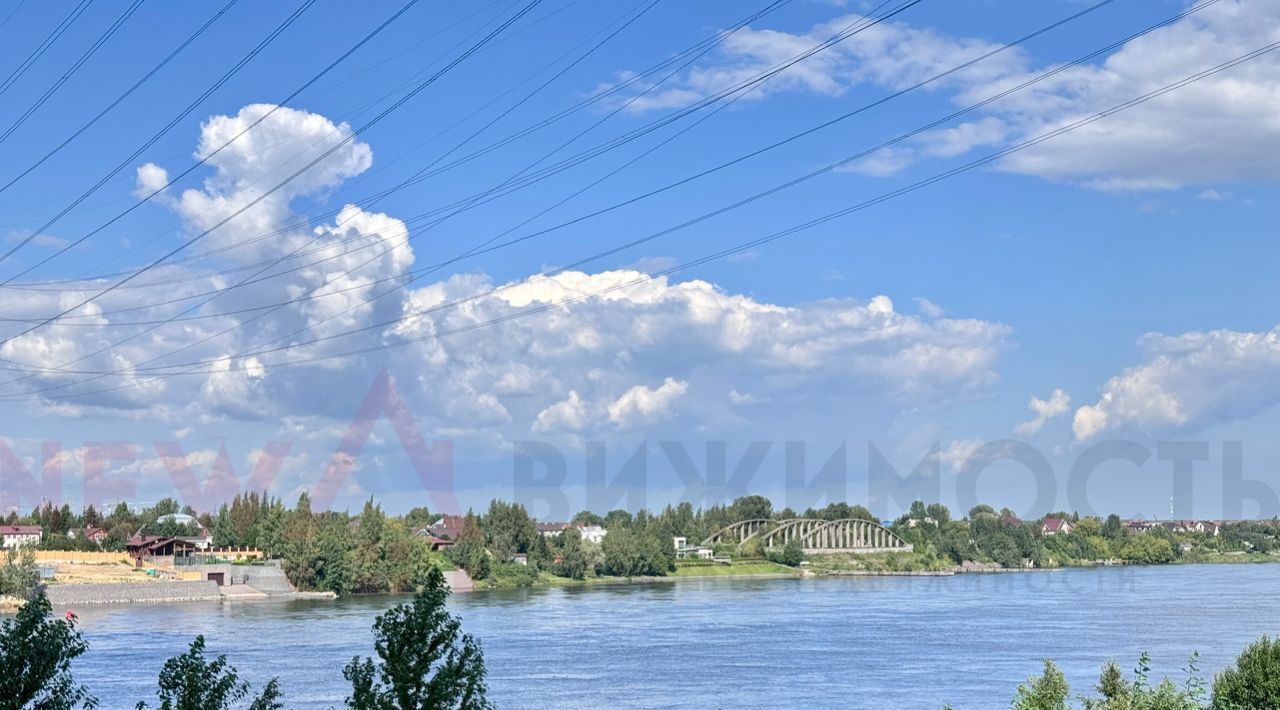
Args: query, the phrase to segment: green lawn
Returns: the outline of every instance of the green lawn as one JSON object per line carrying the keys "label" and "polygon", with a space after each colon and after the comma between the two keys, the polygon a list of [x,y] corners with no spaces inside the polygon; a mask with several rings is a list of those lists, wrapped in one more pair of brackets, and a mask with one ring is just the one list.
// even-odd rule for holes
{"label": "green lawn", "polygon": [[799,573],[796,569],[768,561],[754,561],[725,565],[718,564],[707,566],[677,566],[676,570],[668,575],[676,577],[740,576],[772,574],[780,574],[795,575]]}

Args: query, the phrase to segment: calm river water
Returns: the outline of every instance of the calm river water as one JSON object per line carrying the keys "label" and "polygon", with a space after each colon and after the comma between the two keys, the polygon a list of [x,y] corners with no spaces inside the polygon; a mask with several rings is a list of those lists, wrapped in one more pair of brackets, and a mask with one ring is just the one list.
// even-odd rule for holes
{"label": "calm river water", "polygon": [[[492,697],[501,708],[741,708],[938,708],[945,702],[957,708],[1007,707],[1015,686],[1050,656],[1064,668],[1076,693],[1091,688],[1101,664],[1111,656],[1130,669],[1143,649],[1151,653],[1157,673],[1177,675],[1194,649],[1209,673],[1229,663],[1244,645],[1262,633],[1280,633],[1280,565],[1222,565],[1078,570],[985,576],[751,580],[716,579],[642,585],[475,593],[455,596],[452,603],[466,630],[483,640]],[[127,708],[142,699],[154,700],[155,679],[164,659],[182,652],[195,634],[203,632],[213,653],[224,653],[257,688],[270,676],[280,676],[290,708],[340,707],[346,691],[340,668],[354,655],[371,653],[370,625],[375,615],[402,599],[383,597],[334,601],[278,601],[77,608],[92,649],[74,668],[107,708]]]}

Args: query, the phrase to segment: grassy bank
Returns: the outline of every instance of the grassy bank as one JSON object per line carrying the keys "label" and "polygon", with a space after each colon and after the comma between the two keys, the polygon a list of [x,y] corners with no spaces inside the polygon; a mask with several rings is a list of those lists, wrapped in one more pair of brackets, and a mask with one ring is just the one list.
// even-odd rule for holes
{"label": "grassy bank", "polygon": [[593,576],[578,580],[561,577],[545,572],[536,573],[530,569],[515,570],[508,568],[497,570],[491,578],[475,581],[475,590],[491,590],[542,587],[566,587],[613,584],[644,583],[691,578],[714,577],[781,576],[797,576],[802,573],[794,568],[763,560],[750,560],[729,565],[719,564],[677,564],[676,569],[665,576],[657,577],[650,576],[638,577]]}
{"label": "grassy bank", "polygon": [[722,564],[706,565],[683,565],[677,564],[676,570],[667,576],[685,578],[694,577],[750,576],[757,575],[797,575],[801,573],[794,568],[772,562],[760,560],[744,562],[727,565]]}

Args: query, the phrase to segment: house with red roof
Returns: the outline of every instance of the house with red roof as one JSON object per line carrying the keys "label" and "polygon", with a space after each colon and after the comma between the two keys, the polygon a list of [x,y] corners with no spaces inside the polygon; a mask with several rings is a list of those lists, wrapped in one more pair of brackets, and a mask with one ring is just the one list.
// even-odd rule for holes
{"label": "house with red roof", "polygon": [[43,535],[43,528],[38,525],[0,525],[0,547],[7,549],[37,545],[41,542]]}
{"label": "house with red roof", "polygon": [[1058,534],[1071,534],[1073,526],[1068,520],[1060,518],[1047,517],[1042,520],[1041,527],[1041,533],[1045,536],[1052,536]]}

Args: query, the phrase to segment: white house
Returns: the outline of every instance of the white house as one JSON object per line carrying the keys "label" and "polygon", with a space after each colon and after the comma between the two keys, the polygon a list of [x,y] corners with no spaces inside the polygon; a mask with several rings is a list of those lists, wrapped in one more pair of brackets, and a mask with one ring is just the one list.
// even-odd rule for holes
{"label": "white house", "polygon": [[1059,518],[1047,517],[1042,521],[1041,530],[1042,535],[1047,536],[1052,536],[1058,534],[1069,534],[1073,531],[1073,526],[1068,520]]}
{"label": "white house", "polygon": [[157,523],[173,523],[186,526],[195,526],[198,533],[194,536],[179,538],[195,545],[197,549],[204,550],[212,548],[213,538],[212,533],[200,523],[196,517],[183,513],[174,513],[161,516],[157,518]]}
{"label": "white house", "polygon": [[674,536],[673,541],[677,559],[689,559],[693,558],[702,559],[712,559],[714,556],[714,551],[710,548],[688,544],[687,538],[682,536]]}
{"label": "white house", "polygon": [[601,525],[578,525],[582,539],[596,544],[600,544],[608,533]]}
{"label": "white house", "polygon": [[43,534],[42,526],[28,525],[2,525],[0,529],[0,547],[7,549],[38,545],[41,541]]}
{"label": "white house", "polygon": [[545,538],[554,538],[560,536],[564,530],[571,526],[567,523],[551,522],[543,522],[537,524],[538,532]]}
{"label": "white house", "polygon": [[1187,531],[1192,532],[1208,534],[1212,536],[1216,536],[1220,534],[1220,526],[1217,522],[1199,520],[1201,521],[1186,521],[1183,526]]}

